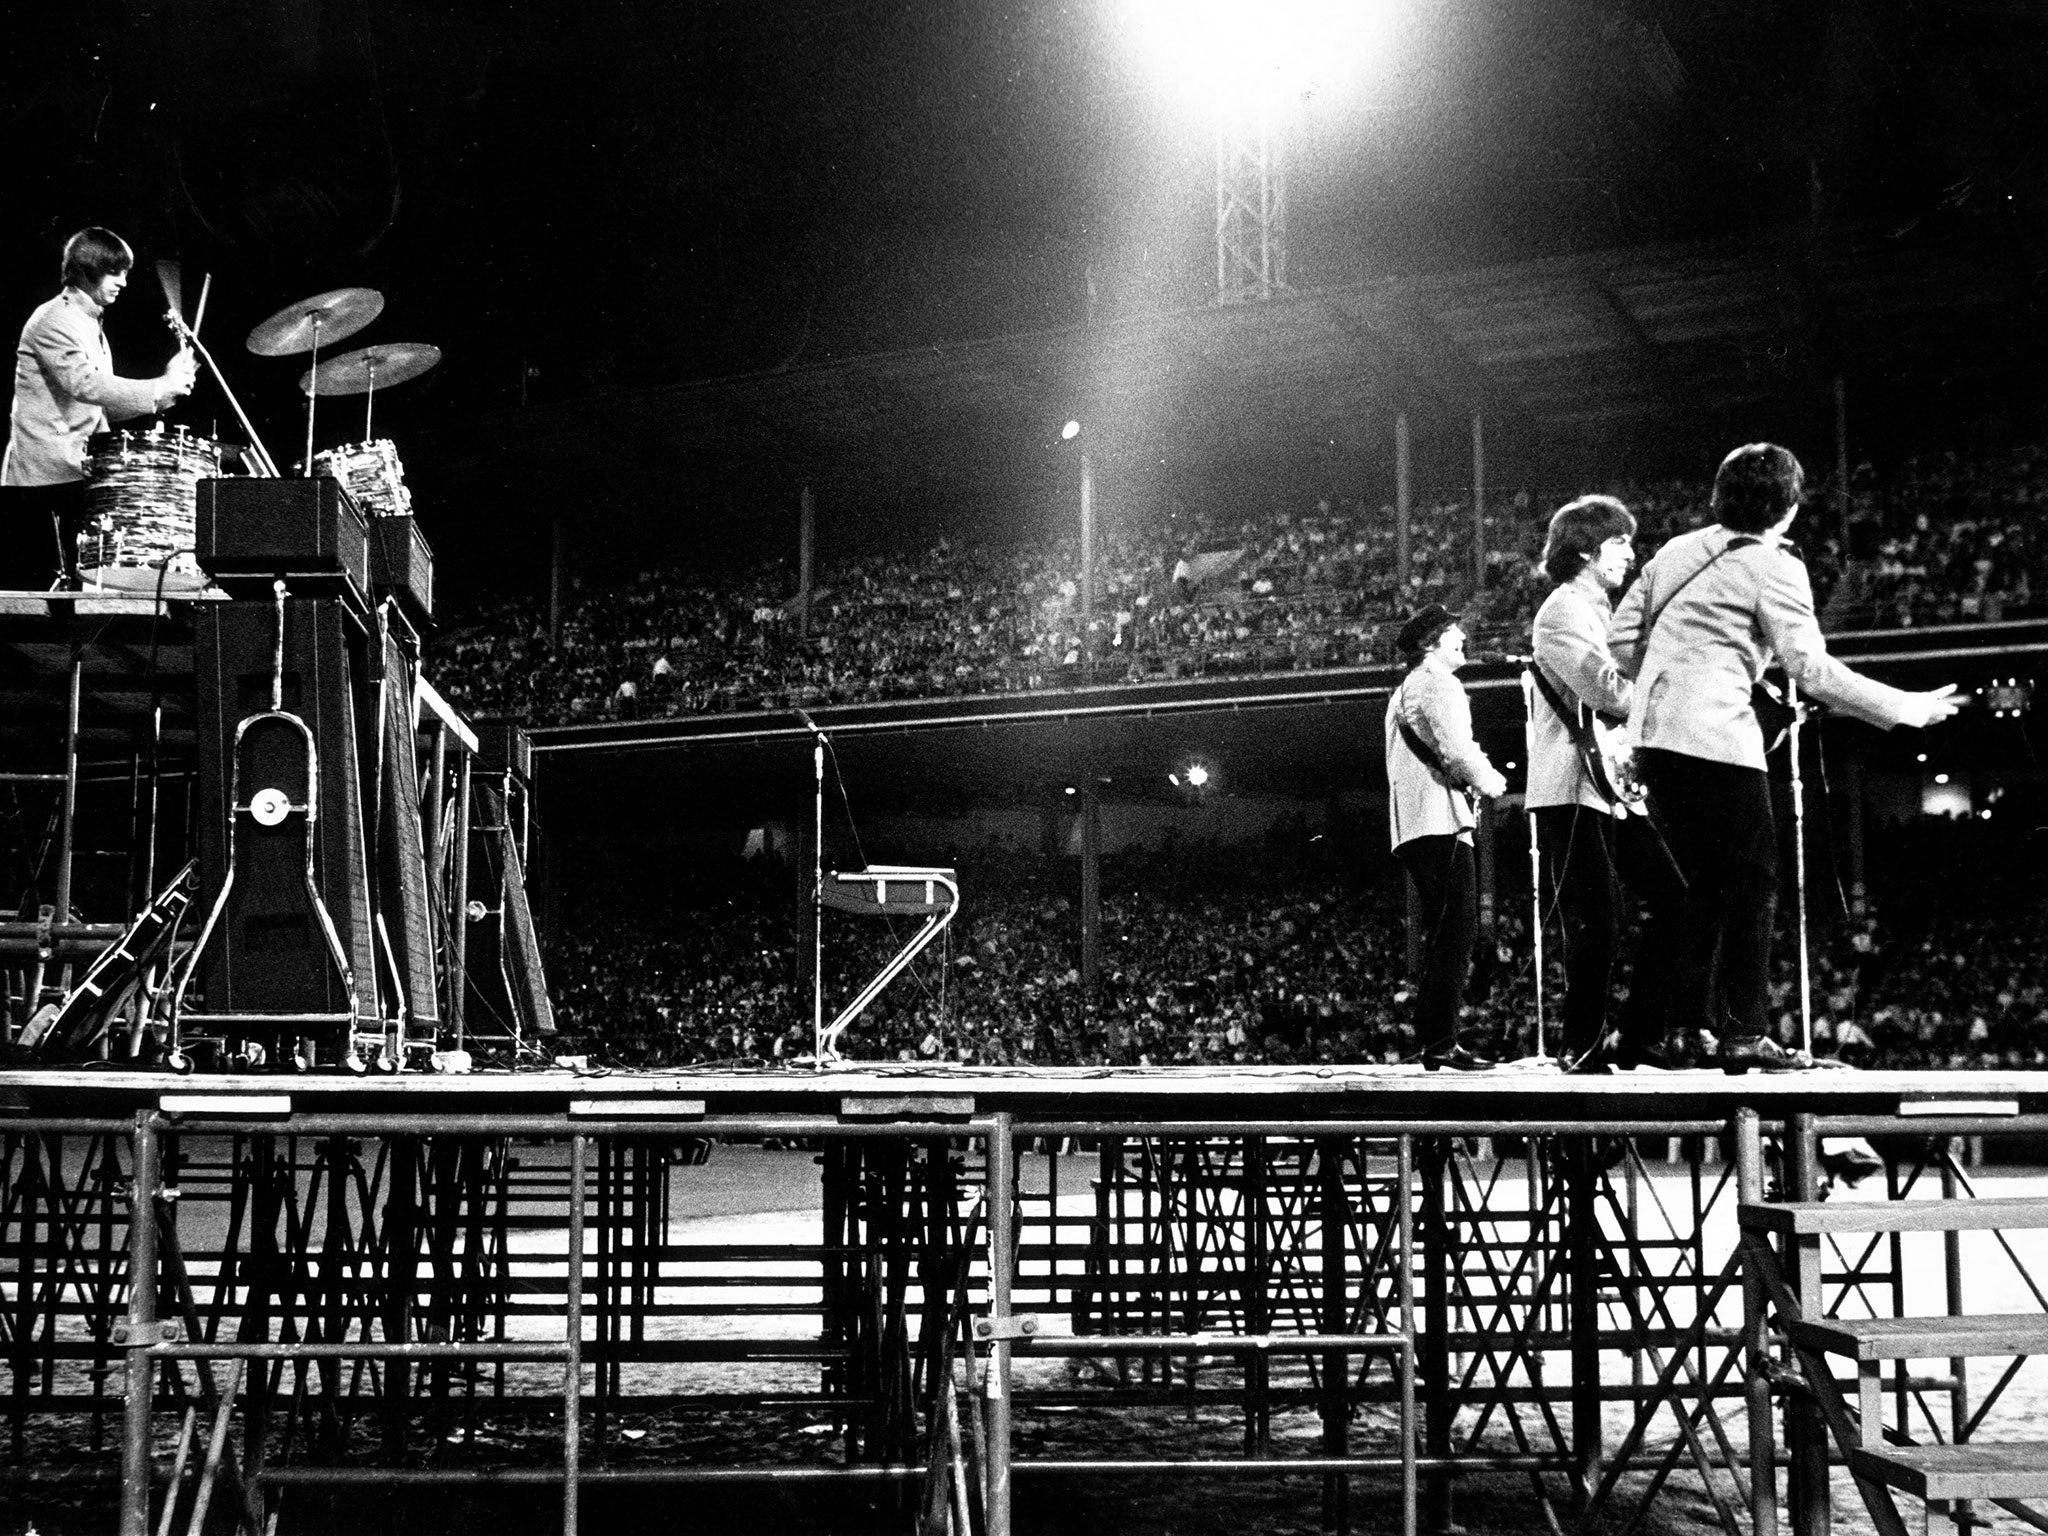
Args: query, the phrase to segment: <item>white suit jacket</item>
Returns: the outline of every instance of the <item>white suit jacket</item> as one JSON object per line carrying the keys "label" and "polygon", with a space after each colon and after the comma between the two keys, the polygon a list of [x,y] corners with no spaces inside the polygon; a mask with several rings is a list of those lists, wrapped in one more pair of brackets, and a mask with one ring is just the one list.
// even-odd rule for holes
{"label": "white suit jacket", "polygon": [[101,322],[88,299],[68,288],[32,312],[18,343],[9,438],[0,483],[9,486],[36,486],[69,483],[86,478],[85,461],[88,439],[108,424],[155,412],[155,382],[116,377]]}
{"label": "white suit jacket", "polygon": [[[1452,670],[1431,656],[1412,669],[1390,698],[1384,729],[1392,847],[1423,836],[1454,835],[1469,840],[1477,819],[1472,803],[1461,787],[1493,775],[1493,767],[1473,738],[1469,698]],[[1412,750],[1398,728],[1403,718],[1442,761],[1457,782],[1450,783],[1429,768]]]}
{"label": "white suit jacket", "polygon": [[1904,721],[1909,694],[1854,672],[1828,654],[1817,622],[1807,571],[1795,553],[1770,536],[1730,549],[1738,534],[1713,525],[1674,537],[1651,559],[1613,614],[1608,637],[1619,668],[1636,681],[1629,726],[1633,744],[1760,770],[1765,769],[1765,741],[1751,702],[1751,689],[1774,660],[1813,698],[1885,729]]}
{"label": "white suit jacket", "polygon": [[[1556,586],[1539,609],[1534,621],[1532,645],[1535,661],[1568,710],[1581,703],[1590,709],[1621,720],[1628,715],[1634,688],[1616,664],[1608,645],[1609,602],[1573,581]],[[1613,805],[1595,788],[1568,727],[1539,690],[1532,704],[1531,760],[1525,803],[1532,809],[1576,804],[1611,813]]]}

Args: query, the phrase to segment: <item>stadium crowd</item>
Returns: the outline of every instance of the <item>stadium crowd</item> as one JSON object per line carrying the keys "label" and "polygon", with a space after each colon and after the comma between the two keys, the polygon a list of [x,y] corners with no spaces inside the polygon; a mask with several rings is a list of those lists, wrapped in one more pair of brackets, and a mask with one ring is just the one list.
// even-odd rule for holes
{"label": "stadium crowd", "polygon": [[[551,641],[543,607],[528,598],[500,598],[475,608],[436,645],[431,670],[440,687],[469,712],[513,714],[543,724],[1046,688],[1235,672],[1316,668],[1385,660],[1400,617],[1427,600],[1464,609],[1478,649],[1519,648],[1545,585],[1535,565],[1549,504],[1524,491],[1490,501],[1485,518],[1485,581],[1475,584],[1471,503],[1452,497],[1411,511],[1408,578],[1398,579],[1394,510],[1339,497],[1246,518],[1191,514],[1105,536],[1096,552],[1094,601],[1084,624],[1076,577],[1080,551],[1072,538],[998,548],[942,542],[916,555],[870,555],[826,570],[804,620],[786,562],[768,563],[717,587],[677,570],[645,570],[621,584],[577,588]],[[1846,527],[1831,487],[1818,487],[1801,535],[1827,626],[1837,629],[1994,622],[2031,613],[2046,551],[2033,528],[2035,509],[2048,503],[2048,453],[2030,446],[1996,457],[1913,458],[1888,475],[1862,464],[1850,475]],[[1674,481],[1614,487],[1640,515],[1642,553],[1708,518],[1703,485]]]}
{"label": "stadium crowd", "polygon": [[[1102,982],[1092,1008],[1081,990],[1074,864],[993,847],[959,857],[964,904],[943,953],[935,946],[855,1023],[844,1045],[850,1058],[992,1065],[1164,1065],[1397,1061],[1412,1055],[1399,879],[1394,866],[1328,840],[1280,833],[1256,852],[1206,845],[1104,860]],[[1931,820],[1885,837],[1868,915],[1817,895],[1813,988],[1816,1050],[1858,1065],[1965,1068],[2048,1064],[2048,966],[2037,940],[2048,911],[2048,883],[2018,863],[2013,838],[1979,823]],[[660,911],[583,903],[550,952],[550,981],[567,1047],[630,1065],[785,1061],[811,1050],[809,985],[799,978],[794,875],[784,866],[735,863],[725,876],[696,883],[723,893],[713,904],[676,903]],[[1504,898],[1468,997],[1478,1020],[1472,1035],[1514,1055],[1532,1051],[1529,915],[1522,899]],[[870,922],[827,915],[827,1015],[872,975],[895,946]],[[1796,973],[1786,957],[1774,993],[1782,1039],[1798,1042]],[[1562,979],[1553,969],[1547,994],[1555,1006]],[[1789,928],[1778,953],[1795,954]]]}

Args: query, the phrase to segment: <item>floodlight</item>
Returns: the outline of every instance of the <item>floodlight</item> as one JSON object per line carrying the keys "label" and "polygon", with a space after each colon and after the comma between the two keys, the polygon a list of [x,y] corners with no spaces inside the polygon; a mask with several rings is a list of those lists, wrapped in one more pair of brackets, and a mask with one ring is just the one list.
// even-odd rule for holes
{"label": "floodlight", "polygon": [[1080,424],[1077,420],[1068,420],[1060,431],[1062,440],[1070,441],[1078,435],[1081,429]]}
{"label": "floodlight", "polygon": [[1221,120],[1244,121],[1279,112],[1308,98],[1347,94],[1360,86],[1372,65],[1385,55],[1399,8],[1394,0],[1267,0],[1256,8],[1236,0],[1121,0],[1116,17],[1129,49],[1172,96]]}
{"label": "floodlight", "polygon": [[1198,789],[1205,787],[1210,779],[1210,772],[1206,765],[1196,761],[1188,767],[1186,775],[1187,781],[1190,785]]}

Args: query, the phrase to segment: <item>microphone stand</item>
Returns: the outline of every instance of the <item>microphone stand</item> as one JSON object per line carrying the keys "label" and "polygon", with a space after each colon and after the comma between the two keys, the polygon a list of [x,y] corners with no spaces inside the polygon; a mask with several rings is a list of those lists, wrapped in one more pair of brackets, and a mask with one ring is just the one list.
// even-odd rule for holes
{"label": "microphone stand", "polygon": [[824,782],[827,740],[825,734],[805,711],[799,709],[794,712],[813,736],[814,815],[812,876],[810,901],[812,922],[811,953],[813,964],[813,982],[814,1070],[822,1071],[825,1067],[824,1016],[822,967],[823,957],[822,929]]}
{"label": "microphone stand", "polygon": [[[1542,874],[1538,827],[1531,807],[1525,778],[1524,809],[1527,824],[1532,896],[1531,923],[1533,942],[1533,974],[1535,1009],[1535,1051],[1530,1060],[1535,1063],[1546,1063],[1550,1060],[1545,1048],[1544,986],[1545,982]],[[1525,707],[1524,737],[1527,772],[1533,775],[1535,736],[1535,683],[1533,671],[1526,665],[1521,672],[1521,686]]]}
{"label": "microphone stand", "polygon": [[1811,1061],[1813,1047],[1811,981],[1806,881],[1805,823],[1801,743],[1801,727],[1806,710],[1799,696],[1798,682],[1788,676],[1786,701],[1791,713],[1787,734],[1790,765],[1790,783],[1795,835],[1795,897],[1797,904],[1797,942],[1802,1053]]}

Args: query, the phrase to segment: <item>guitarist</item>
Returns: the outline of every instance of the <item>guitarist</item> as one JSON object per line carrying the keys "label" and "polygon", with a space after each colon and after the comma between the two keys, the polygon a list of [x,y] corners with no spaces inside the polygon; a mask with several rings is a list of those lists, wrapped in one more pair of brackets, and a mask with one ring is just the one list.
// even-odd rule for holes
{"label": "guitarist", "polygon": [[1766,767],[1766,744],[1751,692],[1774,661],[1812,697],[1880,728],[1928,726],[1951,717],[1958,707],[1953,687],[1911,693],[1863,676],[1829,656],[1817,621],[1806,568],[1785,537],[1801,506],[1804,474],[1795,455],[1776,445],[1755,442],[1732,451],[1718,468],[1711,497],[1716,523],[1672,538],[1652,558],[1613,614],[1608,636],[1618,665],[1635,683],[1629,726],[1640,769],[1687,885],[1686,915],[1672,980],[1673,1023],[1717,1036],[1721,1066],[1730,1073],[1794,1070],[1811,1064],[1802,1054],[1784,1049],[1769,1033],[1768,970],[1779,879],[1777,839]]}
{"label": "guitarist", "polygon": [[[1559,508],[1550,523],[1542,564],[1555,585],[1533,621],[1533,668],[1536,682],[1527,795],[1544,858],[1544,917],[1562,915],[1566,982],[1561,1058],[1567,1072],[1602,1075],[1615,1066],[1667,1065],[1662,1043],[1666,1001],[1652,975],[1655,957],[1675,950],[1683,917],[1684,881],[1647,812],[1645,800],[1607,755],[1600,734],[1613,727],[1617,744],[1631,703],[1632,685],[1617,667],[1606,640],[1612,600],[1633,566],[1636,520],[1620,500],[1590,494]],[[1607,1039],[1609,992],[1618,927],[1617,878],[1649,908],[1635,976],[1611,1051]]]}
{"label": "guitarist", "polygon": [[1477,797],[1495,798],[1506,792],[1505,780],[1473,739],[1469,698],[1455,674],[1465,663],[1465,635],[1457,616],[1440,604],[1430,604],[1405,621],[1396,646],[1409,671],[1390,699],[1384,730],[1392,846],[1414,882],[1427,928],[1415,1008],[1415,1037],[1426,1069],[1483,1070],[1494,1064],[1458,1041],[1458,1021],[1477,935],[1477,888],[1474,846]]}

